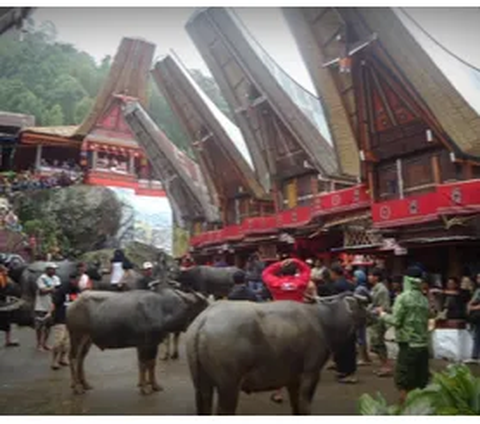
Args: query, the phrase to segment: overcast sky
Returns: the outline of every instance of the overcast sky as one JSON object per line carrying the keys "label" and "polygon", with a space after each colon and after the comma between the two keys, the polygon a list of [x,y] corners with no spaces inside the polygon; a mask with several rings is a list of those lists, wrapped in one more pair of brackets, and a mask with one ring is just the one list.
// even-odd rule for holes
{"label": "overcast sky", "polygon": [[[188,68],[197,68],[209,72],[184,28],[186,22],[193,12],[194,8],[39,8],[33,17],[38,21],[52,20],[58,29],[58,38],[62,41],[71,43],[100,60],[106,55],[114,55],[122,37],[126,36],[141,37],[156,44],[156,57],[167,54],[173,48]],[[461,57],[480,68],[480,8],[407,8],[406,10],[428,31],[443,44]],[[236,12],[256,38],[270,54],[293,78],[310,91],[314,92],[313,86],[299,55],[298,50],[279,8],[235,8]]]}

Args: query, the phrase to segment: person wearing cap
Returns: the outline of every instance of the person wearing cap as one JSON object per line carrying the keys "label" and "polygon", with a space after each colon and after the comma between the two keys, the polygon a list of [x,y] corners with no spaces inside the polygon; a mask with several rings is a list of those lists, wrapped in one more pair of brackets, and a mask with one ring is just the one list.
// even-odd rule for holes
{"label": "person wearing cap", "polygon": [[252,289],[247,286],[246,281],[246,272],[239,270],[233,274],[234,285],[228,295],[228,300],[241,301],[250,301],[255,302],[258,300],[256,295]]}
{"label": "person wearing cap", "polygon": [[37,349],[41,351],[49,351],[50,349],[47,345],[47,341],[49,336],[51,323],[51,312],[53,303],[52,299],[52,295],[56,287],[60,286],[61,284],[59,277],[55,275],[56,273],[57,265],[53,263],[47,263],[44,273],[36,280],[37,288],[34,309],[35,325],[37,341]]}
{"label": "person wearing cap", "polygon": [[137,284],[137,288],[143,290],[150,290],[150,283],[154,281],[153,272],[153,264],[150,262],[144,262],[142,266],[142,277],[138,280]]}

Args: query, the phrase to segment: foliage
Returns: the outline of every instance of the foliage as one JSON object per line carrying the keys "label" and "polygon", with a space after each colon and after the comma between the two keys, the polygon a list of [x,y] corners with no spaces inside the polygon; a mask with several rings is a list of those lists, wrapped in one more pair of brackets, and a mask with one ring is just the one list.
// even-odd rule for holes
{"label": "foliage", "polygon": [[44,255],[58,248],[63,254],[76,256],[85,252],[102,248],[110,238],[115,236],[119,229],[121,217],[121,205],[113,192],[106,188],[85,186],[72,186],[72,187],[50,190],[41,190],[27,194],[19,193],[14,200],[15,209],[27,235],[36,237],[39,249],[39,254]]}
{"label": "foliage", "polygon": [[[74,46],[57,40],[57,31],[53,23],[48,21],[37,24],[32,24],[22,41],[18,40],[14,34],[3,35],[0,39],[0,110],[34,115],[38,126],[76,125],[81,123],[91,108],[109,71],[112,60],[111,56],[106,56],[98,65],[88,53],[77,50]],[[187,139],[164,97],[151,81],[148,88],[149,98],[148,110],[152,118],[173,142],[180,148],[191,155]],[[228,114],[229,110],[214,80],[194,69],[193,77],[221,110]]]}
{"label": "foliage", "polygon": [[480,415],[480,378],[473,376],[469,368],[464,365],[455,364],[447,367],[447,369],[439,373],[435,373],[431,384],[424,389],[417,389],[408,394],[405,404],[401,406],[395,405],[389,406],[383,396],[378,392],[375,398],[367,394],[362,395],[359,401],[359,412],[363,415]]}

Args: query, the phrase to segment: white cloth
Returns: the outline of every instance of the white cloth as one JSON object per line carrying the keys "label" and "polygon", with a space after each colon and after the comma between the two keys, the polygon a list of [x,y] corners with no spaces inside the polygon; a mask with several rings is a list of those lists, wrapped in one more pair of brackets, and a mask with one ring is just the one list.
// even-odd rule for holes
{"label": "white cloth", "polygon": [[84,274],[81,275],[78,282],[78,287],[80,291],[83,291],[89,288],[90,279],[88,275],[84,273]]}
{"label": "white cloth", "polygon": [[49,312],[52,307],[52,295],[50,291],[50,293],[42,294],[40,291],[48,288],[52,288],[60,286],[61,282],[58,276],[54,275],[50,277],[46,274],[42,274],[38,279],[36,283],[37,285],[37,289],[35,303],[35,311],[42,312]]}
{"label": "white cloth", "polygon": [[121,262],[114,262],[113,264],[112,262],[111,282],[112,285],[116,285],[122,280],[124,272],[123,267],[123,263]]}
{"label": "white cloth", "polygon": [[471,354],[473,345],[473,338],[470,332],[464,329],[435,329],[433,332],[433,347],[434,357],[438,359],[446,359],[456,361],[460,361],[471,358]]}

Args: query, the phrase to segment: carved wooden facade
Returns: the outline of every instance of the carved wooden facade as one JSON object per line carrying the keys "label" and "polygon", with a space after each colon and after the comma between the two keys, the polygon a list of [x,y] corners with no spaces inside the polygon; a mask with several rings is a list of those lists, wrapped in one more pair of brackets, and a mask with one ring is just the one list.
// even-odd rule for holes
{"label": "carved wooden facade", "polygon": [[[362,177],[370,189],[373,226],[407,246],[423,246],[429,243],[445,243],[457,246],[471,238],[478,241],[478,228],[472,223],[480,210],[480,116],[455,88],[393,10],[389,8],[304,8],[285,10],[285,14],[328,113],[335,142],[342,147],[356,145],[361,162]],[[470,224],[459,224],[456,220],[471,219]]]}
{"label": "carved wooden facade", "polygon": [[[187,30],[210,69],[230,107],[243,134],[253,159],[259,180],[273,194],[277,211],[313,204],[314,197],[325,188],[324,182],[336,182],[342,185],[353,185],[356,181],[339,170],[335,149],[327,142],[328,132],[319,99],[299,87],[272,60],[253,38],[231,10],[221,8],[203,9],[191,18],[187,25]],[[296,91],[296,95],[290,94],[291,86]],[[302,102],[296,102],[294,98],[302,98]],[[333,185],[327,184],[328,189],[333,189]]]}

